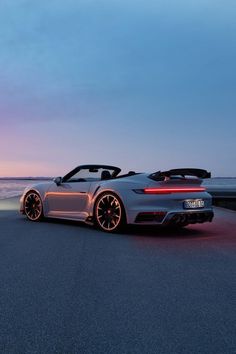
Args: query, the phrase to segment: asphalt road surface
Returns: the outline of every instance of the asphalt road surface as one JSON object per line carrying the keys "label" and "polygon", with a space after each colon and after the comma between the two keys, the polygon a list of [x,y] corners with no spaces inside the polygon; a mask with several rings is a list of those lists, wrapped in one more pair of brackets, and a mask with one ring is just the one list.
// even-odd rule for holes
{"label": "asphalt road surface", "polygon": [[236,353],[236,212],[222,209],[215,209],[216,216],[213,223],[191,226],[181,231],[166,231],[162,229],[145,229],[130,228],[123,234],[111,235],[77,223],[50,221],[38,223],[29,222],[15,210],[5,202],[1,205],[0,218],[0,353],[18,353],[22,354],[47,353],[71,354],[78,353],[138,353],[173,354],[184,353],[231,354]]}

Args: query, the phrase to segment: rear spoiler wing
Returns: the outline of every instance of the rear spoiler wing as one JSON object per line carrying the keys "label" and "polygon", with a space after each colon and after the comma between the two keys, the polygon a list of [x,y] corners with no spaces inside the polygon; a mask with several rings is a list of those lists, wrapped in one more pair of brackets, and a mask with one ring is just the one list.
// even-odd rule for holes
{"label": "rear spoiler wing", "polygon": [[161,171],[156,172],[150,175],[149,177],[155,180],[163,180],[168,177],[170,178],[175,176],[176,177],[180,176],[183,178],[185,178],[185,176],[193,176],[201,179],[210,178],[211,178],[211,172],[209,172],[203,169],[189,168],[181,168],[177,169],[173,169],[166,171],[163,172]]}

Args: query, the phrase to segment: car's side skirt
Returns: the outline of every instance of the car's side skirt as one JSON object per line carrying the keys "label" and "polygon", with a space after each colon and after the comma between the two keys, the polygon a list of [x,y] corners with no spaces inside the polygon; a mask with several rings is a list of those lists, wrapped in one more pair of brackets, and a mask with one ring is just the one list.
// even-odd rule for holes
{"label": "car's side skirt", "polygon": [[64,212],[58,211],[51,211],[44,216],[46,217],[62,219],[71,220],[86,221],[86,220],[88,217],[88,213],[84,212],[74,212],[70,211],[68,212],[62,211]]}

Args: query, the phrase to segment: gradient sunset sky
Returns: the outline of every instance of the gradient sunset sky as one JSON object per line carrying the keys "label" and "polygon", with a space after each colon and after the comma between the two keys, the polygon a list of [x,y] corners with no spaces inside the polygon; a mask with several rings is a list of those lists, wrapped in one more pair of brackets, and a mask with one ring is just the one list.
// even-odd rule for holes
{"label": "gradient sunset sky", "polygon": [[75,0],[1,0],[0,5],[0,176],[51,176],[62,175],[77,165],[87,163],[103,163],[117,165],[125,170],[154,171],[180,167],[201,167],[212,171],[213,176],[236,176],[236,0],[230,0]]}

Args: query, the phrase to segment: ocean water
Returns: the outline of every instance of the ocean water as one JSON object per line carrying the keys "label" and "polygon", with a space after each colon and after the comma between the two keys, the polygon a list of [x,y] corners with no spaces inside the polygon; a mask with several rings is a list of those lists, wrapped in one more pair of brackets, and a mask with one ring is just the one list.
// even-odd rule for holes
{"label": "ocean water", "polygon": [[[0,182],[0,199],[4,199],[19,196],[22,194],[26,186],[41,182],[45,182],[47,180],[38,180],[40,179],[34,180],[27,180],[1,179]],[[236,178],[212,178],[204,181],[203,184],[209,191],[216,190],[229,190],[236,191]]]}
{"label": "ocean water", "polygon": [[20,196],[23,192],[26,186],[33,185],[33,184],[42,182],[46,182],[45,178],[44,180],[37,179],[37,180],[30,179],[32,180],[24,180],[4,179],[0,179],[0,199],[4,199],[13,197],[18,196]]}
{"label": "ocean water", "polygon": [[212,179],[207,179],[203,181],[202,185],[206,187],[207,190],[212,191],[216,190],[220,190],[236,191],[236,178],[210,178]]}

